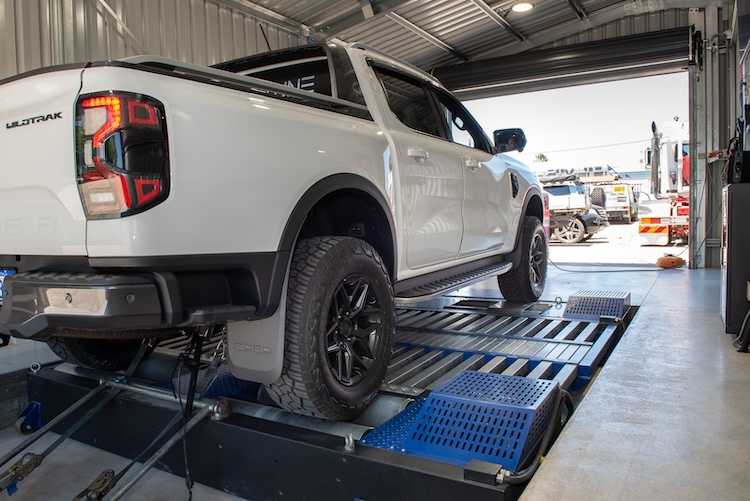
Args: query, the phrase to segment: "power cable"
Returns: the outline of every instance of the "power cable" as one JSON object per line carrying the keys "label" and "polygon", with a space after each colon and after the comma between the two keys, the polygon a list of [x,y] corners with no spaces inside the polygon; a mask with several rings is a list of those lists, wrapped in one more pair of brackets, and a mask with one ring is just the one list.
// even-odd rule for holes
{"label": "power cable", "polygon": [[530,155],[541,153],[547,154],[552,153],[556,153],[573,152],[587,150],[629,145],[647,143],[651,140],[649,139],[616,143],[607,144],[565,149],[557,150],[547,150],[536,152],[523,152]]}
{"label": "power cable", "polygon": [[[705,235],[698,248],[703,248],[708,239],[721,211],[721,206],[715,212],[713,217],[705,232]],[[707,187],[709,183],[704,181],[699,199],[702,206],[705,203]],[[711,169],[705,168],[711,185],[715,183],[714,175]],[[702,257],[699,253],[697,256],[693,256],[690,260]],[[678,256],[684,253],[689,247],[686,247]]]}
{"label": "power cable", "polygon": [[748,348],[750,344],[750,333],[748,333],[748,328],[750,328],[748,321],[750,318],[750,309],[745,316],[742,323],[738,334],[736,338],[734,339],[733,344],[737,351],[744,353],[748,353]]}
{"label": "power cable", "polygon": [[[575,273],[614,273],[637,272],[660,272],[665,270],[656,266],[653,268],[645,268],[623,269],[582,270],[575,270],[562,268],[553,261],[548,257],[548,263],[550,264],[559,270],[564,272]],[[596,266],[589,264],[587,265],[579,265],[582,266]],[[605,265],[605,262],[600,264]]]}

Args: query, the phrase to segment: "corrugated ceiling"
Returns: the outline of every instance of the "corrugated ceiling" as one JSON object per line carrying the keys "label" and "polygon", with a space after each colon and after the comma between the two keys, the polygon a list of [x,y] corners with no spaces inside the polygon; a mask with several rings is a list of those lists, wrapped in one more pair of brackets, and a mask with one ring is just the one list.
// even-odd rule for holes
{"label": "corrugated ceiling", "polygon": [[[167,56],[199,64],[209,64],[267,50],[332,39],[365,43],[434,73],[451,72],[452,89],[460,91],[474,86],[469,68],[479,62],[495,63],[502,72],[503,58],[528,55],[563,47],[574,47],[581,44],[618,39],[688,27],[689,9],[720,5],[724,24],[731,21],[736,1],[749,0],[531,0],[535,5],[531,11],[519,14],[510,9],[517,0],[71,0],[0,0],[0,78],[48,65],[115,58],[147,53]],[[617,73],[617,78],[640,76],[638,68]],[[584,74],[564,80],[569,84],[588,83]],[[520,91],[505,83],[497,92],[512,93]],[[673,64],[656,70],[673,71],[681,67]],[[648,47],[636,46],[636,50],[649,56]],[[656,55],[664,53],[655,47]]]}
{"label": "corrugated ceiling", "polygon": [[[535,7],[527,12],[520,13],[510,10],[519,0],[317,0],[308,1],[282,0],[226,0],[220,3],[241,5],[249,9],[264,9],[297,23],[301,34],[311,41],[337,39],[350,42],[362,42],[410,62],[428,71],[463,63],[470,63],[528,52],[688,27],[688,9],[717,4],[724,5],[726,12],[731,13],[734,7],[734,0],[531,0]],[[675,65],[665,67],[664,71],[674,71]]]}

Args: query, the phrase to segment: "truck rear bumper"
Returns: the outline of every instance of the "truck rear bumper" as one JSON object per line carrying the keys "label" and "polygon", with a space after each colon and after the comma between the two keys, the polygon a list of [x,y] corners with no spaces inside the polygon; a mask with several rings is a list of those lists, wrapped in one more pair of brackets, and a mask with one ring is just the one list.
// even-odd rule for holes
{"label": "truck rear bumper", "polygon": [[630,214],[629,210],[625,209],[607,209],[606,212],[609,219],[615,219],[630,220]]}
{"label": "truck rear bumper", "polygon": [[178,271],[132,270],[120,269],[117,273],[20,271],[4,278],[2,305],[0,309],[0,333],[20,338],[44,340],[64,330],[63,335],[76,337],[111,338],[158,336],[160,331],[172,331],[176,328],[264,318],[272,314],[278,307],[281,287],[275,285],[283,279],[283,273],[273,274],[277,263],[283,266],[282,258],[289,254],[281,253],[250,260],[243,269],[233,266],[195,266]]}
{"label": "truck rear bumper", "polygon": [[104,331],[160,328],[162,324],[163,313],[158,288],[154,281],[142,276],[63,273],[19,273],[5,279],[3,305],[0,309],[0,332],[21,338],[46,339],[58,330]]}

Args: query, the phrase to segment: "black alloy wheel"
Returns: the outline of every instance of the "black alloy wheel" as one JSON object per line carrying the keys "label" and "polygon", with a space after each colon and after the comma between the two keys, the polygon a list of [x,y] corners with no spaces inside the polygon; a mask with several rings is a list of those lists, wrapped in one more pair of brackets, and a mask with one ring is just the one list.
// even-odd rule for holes
{"label": "black alloy wheel", "polygon": [[386,337],[383,333],[383,319],[384,313],[375,286],[369,277],[361,274],[352,274],[341,281],[334,294],[329,309],[326,330],[326,351],[329,368],[339,384],[349,387],[357,384],[367,376],[376,358],[376,354],[382,351],[382,345]]}
{"label": "black alloy wheel", "polygon": [[548,264],[548,244],[546,234],[541,222],[537,217],[525,216],[522,224],[521,247],[520,263],[509,272],[502,274],[497,277],[499,287],[506,301],[527,303],[537,301],[541,296],[545,287]]}

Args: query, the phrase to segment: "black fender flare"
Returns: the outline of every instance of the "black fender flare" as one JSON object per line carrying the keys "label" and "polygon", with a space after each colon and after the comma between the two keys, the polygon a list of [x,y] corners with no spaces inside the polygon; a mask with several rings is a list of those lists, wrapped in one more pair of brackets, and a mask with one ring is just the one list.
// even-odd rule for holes
{"label": "black fender flare", "polygon": [[320,180],[311,186],[300,199],[290,214],[282,234],[273,268],[268,297],[268,307],[262,312],[261,316],[268,316],[275,312],[280,302],[284,281],[290,262],[294,246],[308,214],[316,204],[328,195],[338,191],[357,191],[369,195],[380,207],[388,222],[392,245],[392,266],[389,266],[393,280],[396,273],[397,247],[395,225],[390,207],[380,190],[370,181],[360,176],[347,173],[331,175]]}
{"label": "black fender flare", "polygon": [[[529,213],[529,206],[534,197],[538,197],[541,205],[542,213],[540,219],[543,224],[544,200],[541,188],[536,185],[531,185],[525,194],[525,196],[522,210],[518,221],[517,228],[522,228],[523,220]],[[522,231],[517,231],[514,248],[507,256],[507,260],[512,262],[514,269],[519,265],[521,257],[521,247]]]}
{"label": "black fender flare", "polygon": [[279,246],[279,251],[287,251],[291,252],[306,218],[311,209],[323,198],[337,191],[347,190],[364,192],[373,198],[379,205],[387,219],[390,233],[393,237],[393,257],[397,256],[396,252],[395,225],[390,206],[378,188],[371,181],[353,174],[343,173],[329,176],[320,180],[308,189],[298,202],[287,221]]}

